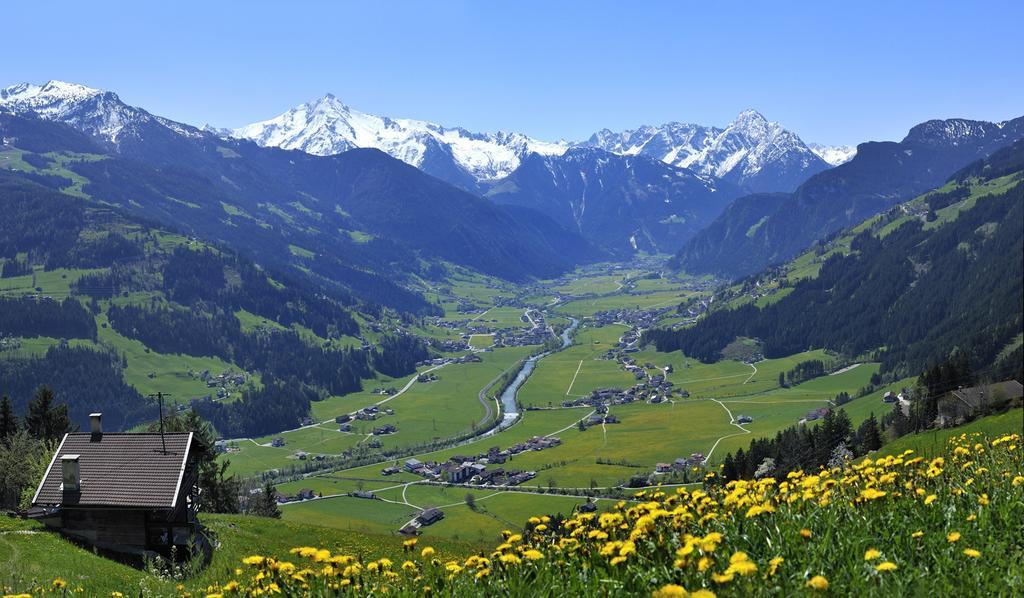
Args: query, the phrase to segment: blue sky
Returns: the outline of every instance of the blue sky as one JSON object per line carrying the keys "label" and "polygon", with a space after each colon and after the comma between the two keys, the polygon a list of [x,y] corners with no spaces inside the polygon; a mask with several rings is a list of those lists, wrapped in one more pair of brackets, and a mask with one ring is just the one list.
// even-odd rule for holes
{"label": "blue sky", "polygon": [[419,118],[481,131],[516,130],[544,139],[580,139],[605,126],[614,130],[675,120],[722,126],[751,106],[812,142],[841,143],[901,138],[910,126],[928,118],[963,117],[997,120],[1024,115],[1024,2],[713,2],[530,2],[191,2],[14,2],[3,6],[0,85],[61,79],[115,91],[127,102],[184,122],[232,127],[267,118],[331,91],[354,108],[389,116]]}

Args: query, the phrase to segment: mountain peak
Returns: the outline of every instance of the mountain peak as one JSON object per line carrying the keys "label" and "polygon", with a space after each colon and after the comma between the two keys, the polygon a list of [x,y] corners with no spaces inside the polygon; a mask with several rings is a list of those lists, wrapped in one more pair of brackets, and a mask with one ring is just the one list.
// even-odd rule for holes
{"label": "mountain peak", "polygon": [[760,122],[767,123],[769,122],[761,113],[754,109],[749,108],[740,112],[734,120],[734,123],[739,122]]}

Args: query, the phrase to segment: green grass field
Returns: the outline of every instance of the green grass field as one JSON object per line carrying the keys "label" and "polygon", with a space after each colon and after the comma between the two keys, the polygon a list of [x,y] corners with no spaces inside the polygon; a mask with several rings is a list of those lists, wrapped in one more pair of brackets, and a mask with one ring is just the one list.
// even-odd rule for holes
{"label": "green grass field", "polygon": [[519,401],[523,406],[556,407],[564,400],[577,398],[588,394],[594,389],[608,387],[627,388],[635,382],[634,377],[623,370],[615,361],[600,359],[619,339],[628,329],[623,326],[608,326],[600,328],[584,327],[577,332],[574,344],[541,360],[519,392]]}
{"label": "green grass field", "polygon": [[[483,428],[486,411],[478,396],[479,391],[503,372],[516,364],[530,352],[530,347],[511,347],[480,354],[483,363],[449,364],[432,372],[440,379],[427,383],[413,383],[406,392],[391,398],[371,392],[373,388],[392,386],[401,389],[413,376],[397,380],[387,378],[365,381],[363,391],[340,397],[332,397],[313,405],[313,416],[316,421],[329,423],[254,439],[259,445],[268,444],[274,436],[280,435],[287,443],[282,447],[260,446],[249,441],[238,441],[236,450],[222,456],[232,462],[232,470],[243,476],[298,463],[296,453],[335,455],[366,441],[374,428],[387,424],[397,426],[398,432],[377,437],[385,448],[414,446],[471,432],[475,426]],[[351,412],[386,400],[382,406],[393,410],[395,415],[385,415],[374,421],[353,421],[351,433],[342,433],[331,421],[335,416]],[[492,406],[492,417],[496,417],[498,411]]]}
{"label": "green grass field", "polygon": [[926,456],[932,456],[946,452],[947,442],[950,438],[965,434],[982,433],[994,438],[1004,434],[1016,433],[1024,436],[1024,408],[1013,408],[1002,414],[985,417],[958,427],[934,430],[905,436],[897,439],[884,445],[879,453],[885,455],[897,455],[908,449]]}
{"label": "green grass field", "polygon": [[70,286],[85,274],[103,273],[104,269],[70,269],[60,268],[48,271],[44,270],[40,267],[36,267],[34,274],[0,279],[0,294],[12,296],[19,296],[37,293],[50,296],[58,300],[66,298],[70,293]]}
{"label": "green grass field", "polygon": [[[365,533],[384,534],[395,531],[409,521],[423,508],[438,507],[446,514],[443,520],[422,529],[423,537],[420,542],[431,542],[435,537],[486,545],[499,541],[502,530],[522,531],[523,526],[531,516],[563,514],[567,515],[587,500],[574,497],[490,489],[447,488],[421,484],[415,484],[376,493],[382,500],[341,497],[290,504],[282,507],[285,519],[293,521],[315,521],[320,525]],[[473,496],[475,511],[466,504],[467,493]],[[599,500],[599,507],[614,504],[612,500]]]}
{"label": "green grass field", "polygon": [[[58,577],[68,582],[68,594],[75,594],[78,587],[84,596],[109,596],[115,591],[147,596],[176,596],[182,593],[175,588],[179,581],[165,576],[157,576],[97,555],[47,531],[40,524],[2,517],[0,524],[0,587],[22,588],[40,584],[48,587],[53,579]],[[195,576],[181,581],[186,590],[206,596],[206,587],[212,580],[231,576],[243,557],[256,554],[294,561],[289,549],[301,545],[324,547],[334,551],[374,558],[385,556],[401,563],[403,556],[402,543],[405,539],[384,528],[380,533],[352,533],[343,527],[311,524],[290,519],[278,520],[254,517],[205,514],[202,520],[220,542],[210,565]],[[484,547],[475,543],[439,537],[430,540],[441,558],[464,556]]]}

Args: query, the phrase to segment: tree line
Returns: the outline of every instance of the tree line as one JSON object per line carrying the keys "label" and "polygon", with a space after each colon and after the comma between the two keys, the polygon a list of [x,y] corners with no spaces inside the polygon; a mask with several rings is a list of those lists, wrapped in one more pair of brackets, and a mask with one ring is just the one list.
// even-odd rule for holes
{"label": "tree line", "polygon": [[877,353],[882,372],[896,378],[924,370],[929,364],[943,361],[957,346],[966,350],[970,363],[977,367],[991,364],[1007,342],[1023,328],[1020,301],[1024,268],[1020,256],[1024,251],[1024,185],[1018,184],[1006,193],[980,198],[972,209],[961,212],[957,219],[935,229],[925,229],[921,220],[912,220],[880,239],[869,230],[854,237],[849,255],[834,254],[823,263],[818,277],[797,282],[789,295],[761,309],[751,304],[712,312],[692,327],[677,330],[653,329],[644,334],[644,342],[653,343],[659,351],[680,351],[708,363],[719,359],[722,348],[738,337],[754,337],[764,342],[766,358],[778,358],[814,348],[823,348],[847,355],[858,355],[886,347]]}

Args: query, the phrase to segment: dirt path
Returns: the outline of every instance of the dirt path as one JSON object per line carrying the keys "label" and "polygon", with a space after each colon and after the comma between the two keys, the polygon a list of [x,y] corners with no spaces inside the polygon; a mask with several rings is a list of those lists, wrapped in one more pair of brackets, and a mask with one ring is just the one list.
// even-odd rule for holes
{"label": "dirt path", "polygon": [[718,404],[726,411],[730,418],[730,424],[741,430],[741,432],[723,436],[717,439],[703,461],[706,463],[710,460],[712,455],[720,442],[725,439],[752,433],[736,421],[731,411],[723,402],[716,399],[708,399]]}
{"label": "dirt path", "polygon": [[862,365],[861,363],[856,363],[840,369],[827,375],[831,376],[841,374],[852,370]]}
{"label": "dirt path", "polygon": [[584,360],[580,360],[578,367],[575,373],[565,394],[569,396],[576,379],[582,367],[583,361]]}
{"label": "dirt path", "polygon": [[749,377],[745,380],[743,384],[747,384],[757,373],[757,369],[755,365],[751,363],[748,363],[753,370]]}

